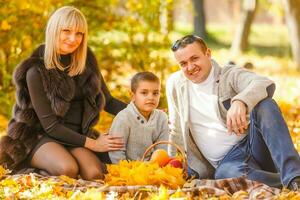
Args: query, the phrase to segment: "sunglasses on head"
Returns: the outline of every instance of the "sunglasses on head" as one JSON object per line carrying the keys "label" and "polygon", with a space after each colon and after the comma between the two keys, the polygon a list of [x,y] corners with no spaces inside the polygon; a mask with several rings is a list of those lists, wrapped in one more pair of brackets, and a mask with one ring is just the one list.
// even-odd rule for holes
{"label": "sunglasses on head", "polygon": [[201,40],[202,42],[202,38],[198,36],[192,35],[187,35],[180,39],[175,41],[172,46],[171,49],[174,52],[178,50],[179,48],[184,47],[189,44],[191,44],[197,40]]}

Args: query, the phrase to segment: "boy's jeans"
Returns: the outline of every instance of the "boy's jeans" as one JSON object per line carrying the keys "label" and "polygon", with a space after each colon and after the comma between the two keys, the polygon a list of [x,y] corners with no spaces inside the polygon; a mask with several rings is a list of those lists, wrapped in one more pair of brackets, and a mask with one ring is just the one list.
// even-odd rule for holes
{"label": "boy's jeans", "polygon": [[219,179],[243,176],[251,180],[255,180],[266,184],[275,187],[287,186],[292,179],[300,175],[300,159],[299,155],[295,149],[286,124],[278,107],[275,101],[269,98],[267,98],[255,106],[250,116],[250,126],[248,130],[248,135],[239,143],[230,150],[220,163],[215,172],[215,178]]}

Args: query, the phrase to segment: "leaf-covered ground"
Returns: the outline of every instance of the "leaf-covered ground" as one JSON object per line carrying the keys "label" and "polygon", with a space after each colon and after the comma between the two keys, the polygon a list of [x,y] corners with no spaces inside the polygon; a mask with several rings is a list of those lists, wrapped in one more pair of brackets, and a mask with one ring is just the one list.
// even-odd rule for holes
{"label": "leaf-covered ground", "polygon": [[[277,188],[275,192],[265,185],[257,184],[253,185],[250,190],[245,188],[243,189],[238,189],[234,192],[228,190],[210,186],[203,186],[193,187],[189,189],[188,186],[193,184],[193,181],[188,181],[184,188],[179,187],[182,183],[173,178],[178,178],[179,173],[175,172],[170,173],[171,168],[167,169],[162,168],[162,172],[152,171],[152,175],[146,178],[147,181],[152,181],[150,185],[140,178],[144,174],[149,174],[149,168],[144,166],[138,170],[135,168],[128,169],[128,164],[121,164],[119,169],[114,169],[115,172],[128,171],[127,175],[123,174],[121,178],[122,182],[130,185],[130,183],[138,184],[140,187],[134,186],[111,186],[111,177],[114,176],[116,180],[121,179],[112,173],[105,181],[98,180],[92,181],[77,180],[64,176],[58,176],[45,177],[37,174],[17,175],[12,176],[6,175],[8,171],[0,167],[0,199],[71,199],[75,200],[84,199],[145,199],[161,200],[166,199],[180,200],[197,199],[209,199],[214,200],[219,199],[224,200],[235,199],[233,200],[250,199],[300,199],[300,193],[294,192],[284,189],[280,192]],[[171,189],[165,185],[171,182],[174,187],[177,183],[178,187]],[[145,165],[141,163],[133,163],[134,165]],[[244,182],[236,187],[243,187]],[[169,181],[165,178],[174,179]],[[148,166],[156,168],[158,166]],[[161,183],[166,184],[159,186]]]}

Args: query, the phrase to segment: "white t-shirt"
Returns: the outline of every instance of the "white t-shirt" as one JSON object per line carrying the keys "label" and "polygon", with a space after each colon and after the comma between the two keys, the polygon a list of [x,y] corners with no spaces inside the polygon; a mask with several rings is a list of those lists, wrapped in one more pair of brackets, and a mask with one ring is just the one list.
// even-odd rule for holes
{"label": "white t-shirt", "polygon": [[189,111],[190,130],[192,134],[197,145],[202,153],[206,158],[214,167],[218,167],[218,162],[222,160],[229,150],[236,144],[245,137],[245,135],[239,136],[233,133],[231,135],[227,132],[227,128],[223,124],[219,116],[218,101],[217,95],[213,94],[214,76],[214,68],[213,67],[208,77],[204,82],[198,84],[194,84],[190,80],[188,85],[189,91],[189,99],[190,103],[189,105],[190,113]]}

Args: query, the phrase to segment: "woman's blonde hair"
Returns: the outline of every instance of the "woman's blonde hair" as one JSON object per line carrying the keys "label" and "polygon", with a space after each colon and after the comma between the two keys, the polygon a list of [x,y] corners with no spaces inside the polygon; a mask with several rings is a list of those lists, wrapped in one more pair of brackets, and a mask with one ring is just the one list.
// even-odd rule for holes
{"label": "woman's blonde hair", "polygon": [[59,61],[60,56],[57,50],[58,48],[60,34],[62,29],[74,29],[83,33],[83,37],[81,43],[77,49],[71,54],[71,61],[68,74],[71,76],[74,76],[80,74],[84,71],[85,67],[86,60],[87,54],[87,43],[88,29],[86,20],[84,16],[81,11],[74,7],[70,6],[65,6],[56,10],[52,15],[48,21],[46,31],[44,62],[47,69],[52,69],[57,68],[63,71],[64,69],[63,65]]}

